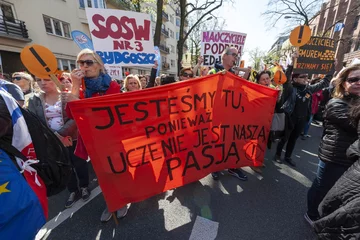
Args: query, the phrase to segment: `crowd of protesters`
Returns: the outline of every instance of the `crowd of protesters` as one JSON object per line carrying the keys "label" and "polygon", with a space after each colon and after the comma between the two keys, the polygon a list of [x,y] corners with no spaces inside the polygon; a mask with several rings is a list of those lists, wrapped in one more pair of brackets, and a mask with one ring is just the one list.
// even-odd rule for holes
{"label": "crowd of protesters", "polygon": [[[360,95],[360,65],[354,65],[346,68],[336,75],[330,73],[323,77],[315,78],[310,81],[308,74],[293,74],[293,66],[291,62],[284,71],[288,80],[282,86],[273,81],[273,73],[267,70],[257,73],[255,77],[255,83],[279,90],[279,97],[276,104],[273,124],[283,125],[282,127],[276,126],[269,136],[268,145],[270,149],[273,142],[277,142],[276,153],[273,160],[279,164],[284,162],[296,168],[292,155],[299,137],[304,140],[309,138],[308,131],[320,107],[324,113],[322,117],[324,130],[319,149],[319,162],[316,177],[307,195],[308,210],[305,214],[305,218],[314,228],[320,237],[337,237],[341,234],[352,236],[350,231],[343,230],[343,227],[357,229],[356,236],[359,237],[359,226],[357,221],[336,221],[336,214],[346,217],[351,218],[351,214],[359,214],[359,198],[360,194],[359,161],[359,103],[358,99]],[[106,72],[101,57],[91,50],[85,49],[78,54],[77,60],[78,68],[69,73],[63,73],[58,76],[66,91],[60,92],[55,83],[50,79],[46,79],[23,72],[17,72],[12,75],[12,82],[0,80],[0,85],[9,92],[20,105],[38,116],[41,121],[52,130],[68,150],[73,168],[72,174],[68,186],[69,196],[65,203],[65,208],[70,208],[79,199],[85,201],[89,200],[91,193],[89,188],[88,155],[76,125],[65,103],[85,98],[91,98],[110,94],[130,92],[191,79],[217,73],[224,70],[236,75],[240,73],[245,80],[250,78],[250,69],[236,67],[238,52],[237,48],[231,47],[224,50],[221,62],[210,68],[202,65],[203,60],[200,56],[194,68],[182,68],[177,79],[172,76],[163,75],[157,76],[157,61],[154,65],[149,76],[128,74],[123,81],[112,79]],[[228,174],[246,182],[247,177],[241,169],[227,169]],[[116,218],[124,218],[129,210],[130,204],[116,211]],[[105,208],[100,218],[102,222],[110,221],[112,214]],[[219,172],[213,172],[212,179],[219,180]],[[253,170],[261,174],[261,167],[252,167]],[[5,132],[0,128],[0,138],[5,137]],[[286,143],[286,149],[284,159],[281,155]],[[351,189],[351,194],[342,188]],[[293,56],[293,63],[297,56],[296,52]],[[353,180],[349,181],[350,176]]]}

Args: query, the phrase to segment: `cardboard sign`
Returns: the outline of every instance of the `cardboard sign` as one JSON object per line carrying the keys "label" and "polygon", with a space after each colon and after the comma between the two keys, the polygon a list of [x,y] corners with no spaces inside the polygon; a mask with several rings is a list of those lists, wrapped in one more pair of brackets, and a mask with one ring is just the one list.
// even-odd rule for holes
{"label": "cardboard sign", "polygon": [[294,69],[294,73],[320,74],[326,74],[330,73],[334,71],[335,49],[335,41],[329,38],[311,37],[310,41],[299,49],[299,55],[296,66]]}
{"label": "cardboard sign", "polygon": [[78,46],[80,49],[84,49],[88,48],[89,49],[94,50],[93,44],[90,38],[84,33],[80,31],[76,30],[71,32],[71,35],[74,41]]}
{"label": "cardboard sign", "polygon": [[299,47],[304,45],[310,40],[311,36],[311,30],[309,26],[303,25],[305,26],[299,26],[297,27],[293,30],[292,31],[289,38],[291,44],[296,47]]}
{"label": "cardboard sign", "polygon": [[204,60],[203,65],[206,66],[214,66],[215,63],[221,63],[221,55],[226,48],[232,46],[237,48],[239,53],[238,56],[238,61],[240,61],[242,55],[245,42],[247,35],[243,33],[227,31],[204,31],[202,34],[201,50],[201,54]]}
{"label": "cardboard sign", "polygon": [[114,67],[126,66],[153,65],[155,57],[151,25],[150,15],[136,12],[110,9],[86,8],[86,13],[95,50],[101,57],[105,65],[111,65]]}
{"label": "cardboard sign", "polygon": [[52,52],[47,48],[43,46],[39,45],[31,45],[23,48],[20,54],[20,58],[22,62],[29,72],[36,76],[40,78],[49,78],[49,74],[54,74],[57,70],[57,66],[58,66],[56,58]]}
{"label": "cardboard sign", "polygon": [[148,89],[120,94],[116,94],[76,101],[68,103],[90,157],[110,212],[115,211],[130,202],[140,201],[170,189],[182,186],[202,178],[214,171],[245,166],[258,166],[262,165],[271,124],[276,102],[278,91],[247,81],[230,73],[219,73],[204,77]]}

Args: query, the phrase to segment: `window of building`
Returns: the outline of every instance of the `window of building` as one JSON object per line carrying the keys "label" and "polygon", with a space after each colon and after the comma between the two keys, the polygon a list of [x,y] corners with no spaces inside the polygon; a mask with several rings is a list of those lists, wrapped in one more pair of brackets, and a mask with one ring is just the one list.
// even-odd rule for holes
{"label": "window of building", "polygon": [[355,29],[353,30],[357,29],[360,18],[360,15],[359,15],[357,16],[356,17],[354,23],[353,29]]}
{"label": "window of building", "polygon": [[170,29],[168,27],[169,35],[171,38],[175,38],[174,33],[174,32]]}
{"label": "window of building", "polygon": [[171,67],[175,67],[175,60],[171,60]]}
{"label": "window of building", "polygon": [[166,61],[166,57],[162,56],[161,57],[162,63],[165,63]]}
{"label": "window of building", "polygon": [[175,53],[175,47],[172,45],[170,45],[170,47],[171,53]]}
{"label": "window of building", "polygon": [[79,0],[80,9],[81,8],[86,8],[86,7],[90,8],[94,7],[92,8],[106,8],[104,0]]}
{"label": "window of building", "polygon": [[180,18],[176,18],[176,26],[179,27],[180,27]]}
{"label": "window of building", "polygon": [[2,12],[3,17],[6,21],[15,22],[15,18],[12,6],[7,4],[0,3],[0,5]]}
{"label": "window of building", "polygon": [[74,60],[60,59],[58,59],[58,69],[64,71],[70,72],[76,68],[76,65]]}
{"label": "window of building", "polygon": [[176,32],[176,40],[179,40],[179,34],[180,36],[179,32]]}
{"label": "window of building", "polygon": [[170,15],[170,21],[173,25],[174,23],[174,15]]}
{"label": "window of building", "polygon": [[47,16],[43,16],[44,23],[47,34],[48,33],[63,37],[70,38],[70,27],[69,23],[64,22]]}

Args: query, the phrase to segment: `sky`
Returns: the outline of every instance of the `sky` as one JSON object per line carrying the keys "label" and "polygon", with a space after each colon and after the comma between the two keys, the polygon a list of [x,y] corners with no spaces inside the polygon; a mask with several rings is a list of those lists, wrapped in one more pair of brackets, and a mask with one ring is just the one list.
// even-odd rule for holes
{"label": "sky", "polygon": [[272,45],[277,39],[282,31],[285,25],[285,20],[280,21],[277,26],[269,31],[266,25],[266,18],[261,14],[267,10],[267,4],[269,0],[234,0],[234,5],[226,4],[218,11],[218,16],[224,18],[226,22],[226,26],[224,30],[234,31],[248,34],[247,37],[244,48],[244,54],[242,58],[245,62],[245,67],[251,64],[249,57],[248,51],[256,48],[257,47],[264,51],[269,51]]}

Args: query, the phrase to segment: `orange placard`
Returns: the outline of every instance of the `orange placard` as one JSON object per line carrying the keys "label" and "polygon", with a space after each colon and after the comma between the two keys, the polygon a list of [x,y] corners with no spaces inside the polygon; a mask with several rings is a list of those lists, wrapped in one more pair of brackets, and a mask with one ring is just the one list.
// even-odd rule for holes
{"label": "orange placard", "polygon": [[280,70],[278,70],[274,73],[274,77],[273,78],[275,83],[279,85],[280,85],[284,84],[287,80],[287,78],[284,72]]}
{"label": "orange placard", "polygon": [[293,30],[292,31],[289,38],[290,42],[293,46],[298,47],[302,46],[309,42],[309,41],[311,37],[311,30],[309,26],[303,25],[304,26],[299,26],[297,27]]}
{"label": "orange placard", "polygon": [[240,63],[240,68],[244,68],[245,64],[245,60],[241,60]]}
{"label": "orange placard", "polygon": [[24,65],[28,70],[30,72],[37,77],[42,78],[49,78],[50,74],[56,73],[57,69],[57,62],[56,58],[52,52],[47,48],[43,46],[39,45],[31,45],[26,47],[21,51],[20,56],[21,60]]}
{"label": "orange placard", "polygon": [[199,180],[212,172],[230,168],[238,168],[244,166],[261,166],[263,161],[276,102],[279,91],[247,81],[230,73],[219,73],[203,77],[144,90],[98,97],[70,102],[68,104],[90,157],[110,212],[115,211],[130,202],[140,201],[157,194]]}

